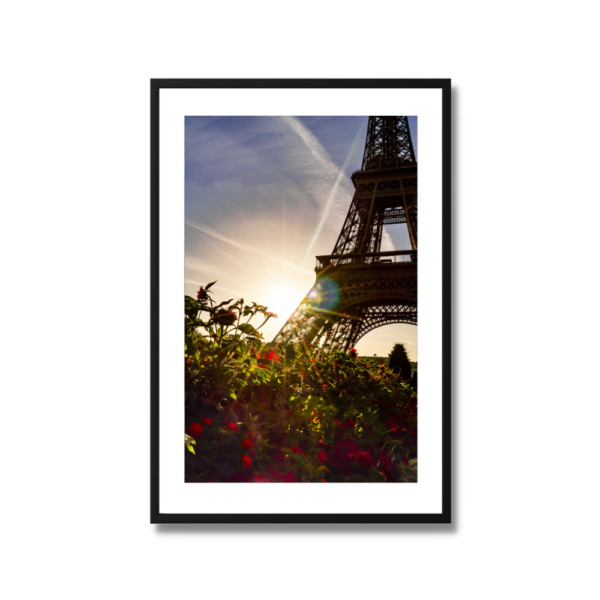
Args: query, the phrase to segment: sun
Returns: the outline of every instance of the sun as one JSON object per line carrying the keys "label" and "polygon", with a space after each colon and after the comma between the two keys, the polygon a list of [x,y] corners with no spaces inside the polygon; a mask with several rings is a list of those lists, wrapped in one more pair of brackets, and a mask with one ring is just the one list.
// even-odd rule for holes
{"label": "sun", "polygon": [[275,285],[269,287],[267,295],[268,300],[267,303],[269,311],[275,312],[279,316],[279,321],[283,323],[288,320],[303,298],[302,294],[294,287],[286,285]]}

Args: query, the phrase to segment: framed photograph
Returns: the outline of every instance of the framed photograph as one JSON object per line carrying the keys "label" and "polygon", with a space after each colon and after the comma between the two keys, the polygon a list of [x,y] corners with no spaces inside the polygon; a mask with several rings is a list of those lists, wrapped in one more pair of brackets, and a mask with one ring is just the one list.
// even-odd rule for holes
{"label": "framed photograph", "polygon": [[450,80],[166,80],[151,80],[151,523],[451,523],[450,276]]}

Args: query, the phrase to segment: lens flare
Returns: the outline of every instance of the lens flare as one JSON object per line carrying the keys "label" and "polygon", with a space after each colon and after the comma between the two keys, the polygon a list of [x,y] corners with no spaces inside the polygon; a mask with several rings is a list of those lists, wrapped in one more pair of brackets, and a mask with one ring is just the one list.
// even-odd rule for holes
{"label": "lens flare", "polygon": [[315,300],[315,304],[319,309],[324,310],[331,311],[335,309],[339,303],[340,295],[339,287],[335,281],[327,278],[322,278],[317,286],[316,290],[317,294]]}

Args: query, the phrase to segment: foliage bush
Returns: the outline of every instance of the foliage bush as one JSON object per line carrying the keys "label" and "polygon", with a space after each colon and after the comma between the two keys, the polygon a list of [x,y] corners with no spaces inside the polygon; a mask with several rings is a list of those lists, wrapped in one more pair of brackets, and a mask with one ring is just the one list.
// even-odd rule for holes
{"label": "foliage bush", "polygon": [[389,356],[389,360],[388,364],[391,371],[396,374],[400,375],[404,381],[408,381],[410,379],[411,371],[411,366],[406,349],[403,344],[397,342],[394,346]]}
{"label": "foliage bush", "polygon": [[[214,282],[199,290],[197,299],[185,296],[185,370],[186,386],[185,409],[185,477],[188,482],[411,482],[417,481],[417,397],[412,387],[381,365],[359,358],[353,348],[348,354],[300,343],[278,347],[264,342],[260,329],[275,315],[257,303],[245,304],[243,299],[215,304],[209,291]],[[257,326],[250,321],[263,321]]]}

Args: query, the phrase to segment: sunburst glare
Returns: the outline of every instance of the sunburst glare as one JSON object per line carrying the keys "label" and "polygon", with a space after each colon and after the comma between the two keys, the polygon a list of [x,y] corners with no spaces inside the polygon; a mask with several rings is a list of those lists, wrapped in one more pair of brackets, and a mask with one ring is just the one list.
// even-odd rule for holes
{"label": "sunburst glare", "polygon": [[280,324],[285,323],[303,299],[305,292],[303,293],[293,286],[284,284],[277,284],[269,287],[267,292],[266,301],[270,311],[274,312],[278,315]]}

